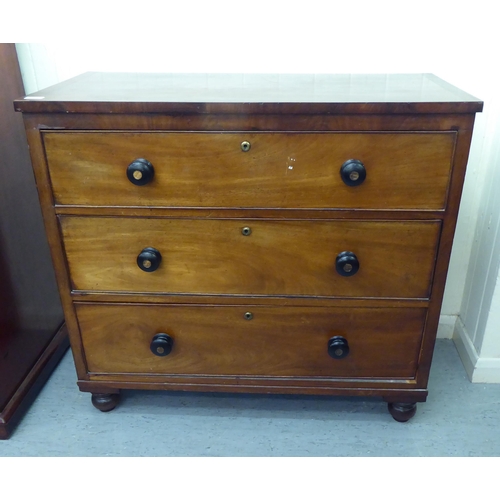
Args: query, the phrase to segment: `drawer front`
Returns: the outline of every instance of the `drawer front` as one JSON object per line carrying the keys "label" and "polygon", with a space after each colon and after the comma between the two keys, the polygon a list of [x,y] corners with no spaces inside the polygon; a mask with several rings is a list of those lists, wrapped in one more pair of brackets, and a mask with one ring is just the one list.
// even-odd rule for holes
{"label": "drawer front", "polygon": [[[240,306],[218,306],[99,305],[77,304],[76,308],[89,372],[107,373],[233,375],[329,377],[411,378],[415,376],[426,312],[424,308],[355,308]],[[173,340],[172,353],[162,357],[153,354],[150,347],[153,337],[159,333],[168,334]],[[328,341],[335,336],[341,336],[348,342],[349,354],[341,359],[333,359],[328,352]],[[244,318],[249,311],[254,317],[250,320]]]}
{"label": "drawer front", "polygon": [[[168,133],[44,132],[43,136],[56,205],[122,206],[309,208],[444,209],[456,136],[455,132],[431,133]],[[129,181],[126,174],[127,166],[140,157],[153,164],[154,177],[147,185],[138,186]],[[346,186],[340,175],[341,166],[349,159],[361,160],[366,170],[366,178],[360,186]],[[250,149],[244,153],[241,146],[243,141],[250,142]]]}
{"label": "drawer front", "polygon": [[[428,297],[440,228],[440,221],[329,221],[307,220],[296,221],[254,220],[156,219],[67,216],[60,219],[73,289],[78,290],[204,294],[235,294],[362,297]],[[138,266],[137,258],[144,248],[154,248],[161,254],[161,264],[152,272],[146,272]],[[358,272],[352,256],[336,263],[341,252],[352,252],[360,266]],[[337,264],[343,268],[345,262],[351,263],[351,273],[344,276],[337,271]]]}

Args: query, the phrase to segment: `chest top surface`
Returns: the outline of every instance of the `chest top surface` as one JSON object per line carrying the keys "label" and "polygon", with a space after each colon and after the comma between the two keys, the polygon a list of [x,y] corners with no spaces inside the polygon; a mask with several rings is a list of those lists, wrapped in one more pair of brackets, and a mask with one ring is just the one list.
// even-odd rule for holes
{"label": "chest top surface", "polygon": [[354,74],[193,74],[109,73],[89,72],[17,100],[14,104],[17,111],[36,113],[220,113],[298,114],[331,113],[373,114],[386,113],[396,114],[419,113],[474,113],[482,110],[483,103],[478,99],[431,74],[376,74],[372,75]]}

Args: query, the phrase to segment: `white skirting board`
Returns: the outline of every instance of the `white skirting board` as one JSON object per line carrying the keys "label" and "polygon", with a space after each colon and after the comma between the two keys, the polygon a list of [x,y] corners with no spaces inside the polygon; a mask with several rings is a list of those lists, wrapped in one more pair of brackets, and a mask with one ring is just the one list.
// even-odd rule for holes
{"label": "white skirting board", "polygon": [[452,339],[454,334],[455,324],[457,319],[457,315],[441,315],[439,321],[437,333],[437,338],[442,339]]}
{"label": "white skirting board", "polygon": [[457,318],[454,330],[453,337],[454,342],[470,380],[474,383],[500,383],[500,358],[480,358],[460,318]]}

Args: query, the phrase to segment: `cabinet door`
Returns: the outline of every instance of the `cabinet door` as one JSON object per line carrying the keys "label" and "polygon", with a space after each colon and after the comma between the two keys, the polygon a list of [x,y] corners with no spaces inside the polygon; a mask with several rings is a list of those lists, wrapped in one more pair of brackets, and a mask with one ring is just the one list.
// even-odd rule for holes
{"label": "cabinet door", "polygon": [[48,375],[49,366],[55,362],[54,351],[60,357],[66,348],[58,351],[53,342],[66,345],[66,335],[58,332],[63,322],[63,315],[43,223],[21,115],[14,111],[12,101],[22,96],[24,92],[14,44],[0,44],[0,158],[0,391],[0,438],[6,438],[20,415],[18,409],[25,397],[32,397],[41,380]]}

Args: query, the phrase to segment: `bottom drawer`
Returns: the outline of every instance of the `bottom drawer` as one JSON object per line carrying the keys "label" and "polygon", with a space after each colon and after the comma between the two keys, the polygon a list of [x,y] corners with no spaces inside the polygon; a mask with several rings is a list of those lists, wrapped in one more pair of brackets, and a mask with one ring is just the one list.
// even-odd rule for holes
{"label": "bottom drawer", "polygon": [[[412,378],[416,371],[426,313],[426,308],[354,308],[259,306],[215,306],[88,304],[79,303],[76,308],[88,369],[92,373],[169,374],[210,375],[316,377]],[[163,356],[153,354],[150,347],[153,337],[159,333],[168,334],[174,342],[170,354]],[[330,339],[335,336],[341,336],[348,342],[349,354],[339,360],[330,356],[328,347]],[[336,349],[331,349],[334,355],[341,353]]]}

